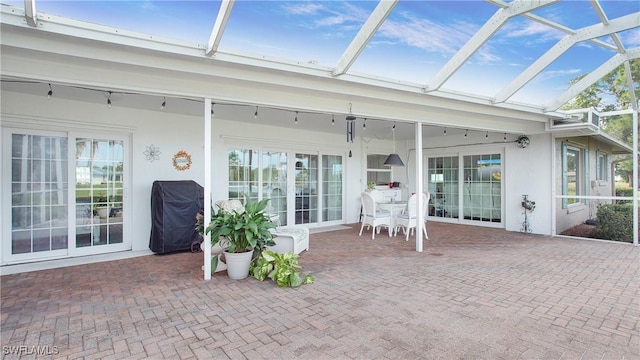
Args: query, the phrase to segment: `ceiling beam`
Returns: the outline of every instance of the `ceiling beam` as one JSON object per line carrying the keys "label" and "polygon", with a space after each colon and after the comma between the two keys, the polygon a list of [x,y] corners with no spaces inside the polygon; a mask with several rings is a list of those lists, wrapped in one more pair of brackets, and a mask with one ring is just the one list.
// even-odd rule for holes
{"label": "ceiling beam", "polygon": [[626,74],[628,90],[630,95],[631,107],[635,112],[638,112],[638,99],[636,98],[633,83],[633,78],[631,69],[629,61],[625,61],[624,66]]}
{"label": "ceiling beam", "polygon": [[36,0],[24,0],[24,4],[25,14],[26,21],[29,26],[36,27],[37,25],[37,17],[36,4]]}
{"label": "ceiling beam", "polygon": [[499,103],[504,102],[540,73],[555,60],[567,51],[574,45],[579,42],[594,38],[608,35],[634,28],[639,26],[640,22],[640,13],[635,13],[612,20],[608,25],[604,24],[598,24],[579,29],[575,34],[566,36],[539,58],[524,71],[519,74],[513,81],[502,89],[495,97],[494,103]]}
{"label": "ceiling beam", "polygon": [[437,90],[477,51],[482,45],[486,43],[493,34],[508,20],[513,17],[550,4],[559,0],[515,0],[506,7],[500,9],[488,20],[484,24],[471,38],[439,71],[426,86],[425,90],[430,91]]}
{"label": "ceiling beam", "polygon": [[355,60],[397,4],[399,0],[381,0],[376,7],[367,20],[360,29],[337,63],[336,67],[332,71],[332,76],[338,76],[346,73]]}
{"label": "ceiling beam", "polygon": [[[557,30],[564,32],[568,34],[574,34],[575,30],[572,29],[565,26],[541,17],[537,15],[529,13],[522,14],[522,16],[526,18],[539,23],[550,27]],[[602,47],[613,51],[617,51],[616,46],[610,44],[599,39],[592,39],[589,41]],[[510,4],[502,0],[486,0],[486,1],[498,6],[505,8]]]}
{"label": "ceiling beam", "polygon": [[[604,10],[601,6],[599,0],[589,0],[592,6],[596,12],[601,21],[605,26],[609,25],[609,21]],[[617,33],[614,33],[610,35],[617,47],[619,52],[624,52],[624,47]]]}
{"label": "ceiling beam", "polygon": [[545,106],[545,111],[555,111],[578,95],[588,87],[595,83],[622,64],[626,61],[631,61],[629,60],[640,58],[640,47],[638,48],[631,49],[626,52],[627,53],[615,55],[598,68],[589,73],[573,85],[553,102]]}
{"label": "ceiling beam", "polygon": [[235,0],[223,0],[220,5],[219,11],[211,33],[206,52],[206,56],[212,56],[217,51],[225,29],[231,13]]}

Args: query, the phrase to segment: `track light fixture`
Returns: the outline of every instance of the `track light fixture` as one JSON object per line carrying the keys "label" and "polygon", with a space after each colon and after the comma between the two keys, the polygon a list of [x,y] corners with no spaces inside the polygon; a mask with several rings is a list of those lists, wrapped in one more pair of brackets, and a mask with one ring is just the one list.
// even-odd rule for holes
{"label": "track light fixture", "polygon": [[166,104],[166,97],[163,96],[163,101],[161,105],[161,110],[163,110],[165,108]]}
{"label": "track light fixture", "polygon": [[488,139],[489,135],[488,136],[488,132],[487,130],[485,137],[485,139]]}
{"label": "track light fixture", "polygon": [[364,118],[363,126],[363,130],[367,129],[366,128],[366,122],[367,118]]}
{"label": "track light fixture", "polygon": [[294,123],[296,126],[298,123],[298,111],[294,112],[296,113]]}
{"label": "track light fixture", "polygon": [[447,134],[447,128],[445,127],[443,132],[443,136],[446,136]]}
{"label": "track light fixture", "polygon": [[211,117],[214,117],[215,115],[214,109],[215,105],[215,103],[212,103],[211,112]]}
{"label": "track light fixture", "polygon": [[505,141],[507,141],[507,136],[505,132],[504,134],[503,141],[507,142]]}
{"label": "track light fixture", "polygon": [[336,115],[332,114],[332,119],[331,124],[332,126],[335,125],[335,116]]}
{"label": "track light fixture", "polygon": [[52,88],[50,83],[48,84],[49,86],[49,90],[47,94],[47,99],[50,99],[52,97],[53,93]]}
{"label": "track light fixture", "polygon": [[254,113],[254,119],[258,117],[258,107],[257,105]]}
{"label": "track light fixture", "polygon": [[467,138],[468,136],[468,129],[465,130],[464,138]]}
{"label": "track light fixture", "polygon": [[108,93],[109,94],[107,100],[107,105],[110,109],[112,107],[112,103],[110,98],[112,93],[110,90]]}

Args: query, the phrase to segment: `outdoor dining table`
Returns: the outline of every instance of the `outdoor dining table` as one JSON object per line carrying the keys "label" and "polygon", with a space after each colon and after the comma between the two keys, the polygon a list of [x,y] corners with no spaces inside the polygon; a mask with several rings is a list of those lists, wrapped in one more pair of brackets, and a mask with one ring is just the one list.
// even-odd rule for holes
{"label": "outdoor dining table", "polygon": [[388,201],[384,202],[378,202],[377,205],[381,210],[386,210],[390,212],[391,216],[390,227],[393,232],[393,236],[397,235],[396,234],[396,229],[395,222],[396,216],[400,214],[406,208],[408,201]]}

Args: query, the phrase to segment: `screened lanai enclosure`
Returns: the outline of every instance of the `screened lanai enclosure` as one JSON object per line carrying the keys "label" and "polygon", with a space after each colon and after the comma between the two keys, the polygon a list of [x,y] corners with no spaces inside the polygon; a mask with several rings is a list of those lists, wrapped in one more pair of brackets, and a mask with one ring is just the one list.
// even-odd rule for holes
{"label": "screened lanai enclosure", "polygon": [[[370,185],[403,202],[416,192],[429,192],[429,203],[417,213],[429,221],[459,223],[555,236],[596,216],[600,204],[631,202],[632,242],[638,244],[638,105],[640,66],[640,13],[637,1],[500,1],[75,1],[1,0],[0,53],[2,151],[1,266],[125,253],[146,254],[150,227],[149,196],[155,180],[190,180],[204,187],[205,204],[224,199],[270,199],[268,212],[277,214],[281,225],[320,228],[359,222],[360,194]],[[423,250],[422,231],[415,231],[416,251]],[[523,195],[535,202],[534,212],[525,211]],[[617,192],[622,174],[630,190]],[[205,250],[205,278],[210,276],[209,261]],[[401,160],[389,166],[386,160],[392,154]]]}

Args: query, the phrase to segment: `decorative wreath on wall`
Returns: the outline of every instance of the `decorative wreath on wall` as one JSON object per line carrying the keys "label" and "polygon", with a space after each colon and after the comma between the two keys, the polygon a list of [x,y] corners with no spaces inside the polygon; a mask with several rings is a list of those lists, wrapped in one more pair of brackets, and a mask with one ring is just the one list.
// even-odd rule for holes
{"label": "decorative wreath on wall", "polygon": [[173,156],[173,165],[175,169],[179,171],[183,171],[188,169],[190,168],[192,163],[191,156],[191,155],[186,152],[182,150],[181,150]]}

